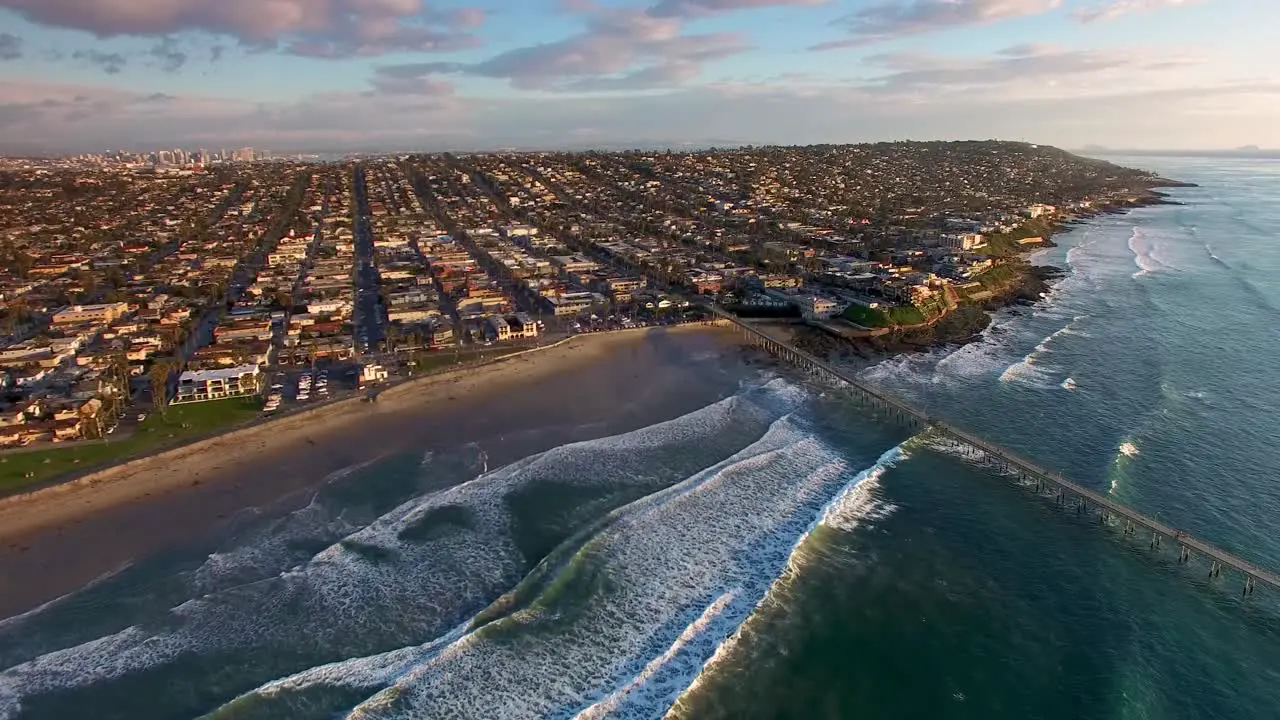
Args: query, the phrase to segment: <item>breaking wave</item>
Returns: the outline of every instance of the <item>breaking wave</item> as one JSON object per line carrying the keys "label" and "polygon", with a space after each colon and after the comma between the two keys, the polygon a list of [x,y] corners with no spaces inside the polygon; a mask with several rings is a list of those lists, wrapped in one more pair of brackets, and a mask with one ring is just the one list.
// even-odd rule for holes
{"label": "breaking wave", "polygon": [[334,664],[269,684],[227,706],[227,710],[314,684],[378,689],[349,712],[348,718],[552,716],[556,717],[654,717],[663,714],[731,644],[745,622],[789,571],[799,549],[818,525],[849,530],[863,517],[888,510],[867,499],[867,491],[903,454],[895,447],[862,472],[852,472],[838,451],[816,438],[801,420],[787,414],[774,422],[762,437],[739,452],[669,488],[615,510],[587,534],[569,541],[543,562],[547,577],[533,576],[464,627],[425,646]]}
{"label": "breaking wave", "polygon": [[1000,375],[1000,381],[1005,383],[1018,382],[1046,388],[1055,385],[1050,379],[1053,370],[1042,365],[1043,359],[1050,351],[1050,346],[1059,338],[1066,335],[1084,335],[1077,327],[1088,317],[1082,315],[1076,317],[1067,325],[1042,339],[1033,350],[1017,362],[1007,367]]}
{"label": "breaking wave", "polygon": [[1139,269],[1131,277],[1138,278],[1143,277],[1164,269],[1175,269],[1156,257],[1159,247],[1159,243],[1150,238],[1145,230],[1139,227],[1133,227],[1127,246],[1134,255],[1134,261]]}
{"label": "breaking wave", "polygon": [[[367,678],[383,680],[405,669],[398,662],[418,662],[421,652],[405,651],[406,638],[443,638],[513,586],[555,545],[583,528],[601,513],[671,487],[686,487],[702,456],[732,457],[807,397],[805,391],[776,379],[682,417],[622,435],[558,447],[472,479],[406,501],[298,563],[267,577],[202,594],[201,587],[227,570],[277,562],[248,548],[235,548],[209,556],[194,575],[190,594],[143,622],[33,657],[0,672],[0,718],[15,718],[27,698],[107,687],[114,681],[164,674],[166,668],[198,664],[206,657],[219,657],[219,671],[204,684],[192,704],[216,705],[272,677],[288,677],[315,667],[312,678],[342,676],[353,666]],[[313,507],[293,517],[287,527],[298,528],[319,518]],[[570,500],[583,511],[579,516],[557,506]],[[3,630],[20,634],[30,616]],[[340,516],[324,532],[346,529]],[[280,696],[282,684],[266,694]]]}

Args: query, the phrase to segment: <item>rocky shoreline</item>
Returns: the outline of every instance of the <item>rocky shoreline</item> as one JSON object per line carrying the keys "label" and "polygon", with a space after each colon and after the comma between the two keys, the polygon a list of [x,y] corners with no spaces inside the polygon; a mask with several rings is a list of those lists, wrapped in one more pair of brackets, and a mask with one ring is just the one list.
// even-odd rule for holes
{"label": "rocky shoreline", "polygon": [[[1018,280],[981,303],[962,305],[931,326],[894,330],[886,334],[872,337],[841,337],[822,327],[808,324],[795,326],[793,340],[797,346],[820,357],[865,364],[876,362],[909,352],[925,352],[944,346],[958,347],[979,340],[992,321],[992,313],[1013,307],[1030,306],[1041,300],[1055,284],[1067,275],[1067,270],[1051,265],[1033,265],[1020,258],[1013,263],[1021,271]],[[1122,215],[1140,207],[1182,204],[1156,188],[1196,187],[1195,184],[1159,178],[1142,195],[1130,201],[1110,203],[1076,215],[1053,226],[1051,233],[1030,253],[1057,246],[1052,236],[1103,215]]]}
{"label": "rocky shoreline", "polygon": [[1028,307],[1041,300],[1054,284],[1066,276],[1066,271],[1058,267],[1045,265],[1026,265],[1018,282],[983,303],[962,305],[931,326],[895,330],[879,336],[847,338],[835,335],[819,326],[807,325],[794,325],[793,341],[802,349],[819,356],[845,361],[866,362],[880,361],[907,352],[926,352],[939,347],[949,346],[958,347],[979,340],[992,321],[992,312],[1013,307]]}

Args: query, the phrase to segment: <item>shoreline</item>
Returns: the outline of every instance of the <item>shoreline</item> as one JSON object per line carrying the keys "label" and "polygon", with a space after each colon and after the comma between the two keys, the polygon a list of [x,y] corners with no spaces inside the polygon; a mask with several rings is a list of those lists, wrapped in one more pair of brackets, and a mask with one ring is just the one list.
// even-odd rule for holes
{"label": "shoreline", "polygon": [[[436,381],[444,381],[535,353],[550,351],[582,338],[641,332],[655,329],[649,326],[595,333],[571,335],[545,345],[519,350],[497,357],[467,364],[463,366],[395,380],[389,383],[272,416],[261,416],[249,421],[227,426],[208,434],[190,437],[171,445],[159,447],[59,476],[8,492],[0,492],[0,518],[6,505],[31,495],[42,493],[67,485],[93,485],[110,480],[107,475],[142,462],[169,456],[178,457],[216,440],[265,428],[286,427],[297,420],[314,419],[356,403],[364,404],[371,392],[381,399],[385,394],[393,398],[401,388],[425,387]],[[15,454],[69,450],[75,448],[54,446],[50,447],[25,447],[9,451]],[[674,330],[701,326],[705,323],[689,323],[668,327]],[[0,524],[0,539],[4,538],[4,528]],[[708,321],[719,325],[724,321]]]}
{"label": "shoreline", "polygon": [[271,511],[301,505],[332,476],[393,456],[482,443],[494,467],[561,444],[624,432],[693,411],[738,387],[718,361],[739,346],[736,334],[720,325],[691,324],[576,336],[556,346],[486,364],[413,379],[382,391],[376,404],[353,398],[120,464],[77,479],[0,500],[0,613],[5,618],[77,589],[140,558],[208,535],[252,508]]}
{"label": "shoreline", "polygon": [[945,347],[961,347],[980,340],[984,331],[994,320],[995,313],[1036,304],[1056,283],[1066,278],[1070,271],[1054,265],[1036,264],[1036,258],[1059,246],[1052,238],[1084,226],[1102,216],[1125,215],[1134,210],[1149,207],[1182,205],[1178,201],[1168,199],[1168,194],[1154,189],[1160,187],[1197,187],[1191,183],[1160,179],[1161,184],[1151,186],[1143,195],[1132,202],[1115,203],[1076,214],[1054,224],[1042,244],[1020,251],[1009,264],[1018,270],[1018,277],[991,297],[978,301],[965,302],[924,326],[887,328],[885,332],[863,336],[841,334],[823,324],[804,322],[793,324],[789,333],[792,343],[820,357],[828,357],[834,353],[842,360],[853,361],[861,368],[908,353],[927,352]]}

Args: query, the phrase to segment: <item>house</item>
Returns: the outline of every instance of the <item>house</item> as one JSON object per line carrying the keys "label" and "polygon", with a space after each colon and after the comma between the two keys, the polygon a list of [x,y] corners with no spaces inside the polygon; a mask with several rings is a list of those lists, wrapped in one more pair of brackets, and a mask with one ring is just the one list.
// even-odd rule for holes
{"label": "house", "polygon": [[172,403],[198,402],[253,395],[260,391],[262,376],[258,365],[245,365],[222,369],[184,371],[179,378],[178,393]]}
{"label": "house", "polygon": [[816,295],[803,295],[796,298],[802,313],[807,319],[828,319],[843,309],[836,302],[830,299]]}
{"label": "house", "polygon": [[600,294],[588,292],[567,292],[555,297],[546,297],[545,300],[551,305],[554,315],[559,317],[576,315],[594,305],[603,303],[604,299]]}
{"label": "house", "polygon": [[6,427],[24,424],[26,420],[25,414],[20,407],[14,406],[0,411],[0,427]]}
{"label": "house", "polygon": [[497,316],[487,318],[487,328],[486,335],[497,340],[502,341],[509,340],[512,336],[510,324],[504,318]]}
{"label": "house", "polygon": [[519,312],[514,315],[509,319],[508,323],[511,329],[511,336],[513,337],[529,339],[538,337],[539,333],[539,327],[537,322],[530,317],[527,313]]}
{"label": "house", "polygon": [[437,322],[433,327],[430,342],[433,347],[444,347],[454,345],[454,332],[451,324],[447,322]]}
{"label": "house", "polygon": [[222,343],[246,340],[271,341],[273,332],[271,320],[269,318],[260,320],[251,319],[241,320],[233,320],[217,327],[214,331],[215,343]]}
{"label": "house", "polygon": [[26,430],[22,425],[6,425],[0,427],[0,447],[11,447],[24,445],[28,442]]}
{"label": "house", "polygon": [[73,416],[68,418],[58,419],[50,423],[50,428],[53,434],[53,442],[60,442],[79,439],[84,436],[84,432],[87,424],[84,418],[77,416]]}

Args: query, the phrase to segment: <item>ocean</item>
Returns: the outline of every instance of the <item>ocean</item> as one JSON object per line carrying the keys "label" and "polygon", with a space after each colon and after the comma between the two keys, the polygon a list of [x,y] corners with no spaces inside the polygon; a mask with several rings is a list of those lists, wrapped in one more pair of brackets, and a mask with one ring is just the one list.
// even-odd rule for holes
{"label": "ocean", "polygon": [[[249,514],[215,537],[144,560],[0,626],[0,718],[660,718],[1264,718],[1280,716],[1280,599],[1263,587],[1243,598],[1239,577],[1209,578],[1206,566],[1068,511],[976,463],[964,451],[869,415],[836,387],[770,364],[741,361],[737,391],[691,413],[628,433],[576,442],[487,470],[477,446],[385,458],[335,473],[305,508]],[[1267,567],[1280,568],[1280,292],[1280,162],[1145,157],[1114,160],[1201,185],[1170,191],[1178,203],[1098,218],[1059,237],[1035,260],[1070,270],[1040,304],[1002,311],[976,344],[891,359],[860,371],[863,378],[1084,484]]]}

